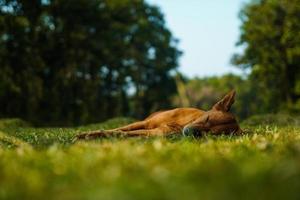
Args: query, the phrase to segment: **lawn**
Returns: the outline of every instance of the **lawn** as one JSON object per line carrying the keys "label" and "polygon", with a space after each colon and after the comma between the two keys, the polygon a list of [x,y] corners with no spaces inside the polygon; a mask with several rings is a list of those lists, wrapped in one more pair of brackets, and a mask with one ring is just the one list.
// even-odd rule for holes
{"label": "lawn", "polygon": [[179,136],[164,138],[112,138],[99,140],[72,142],[74,135],[80,131],[111,128],[125,124],[133,120],[118,118],[102,123],[72,128],[34,128],[27,123],[17,119],[6,119],[0,120],[0,199],[102,199],[106,200],[115,199],[207,199],[300,199],[300,126],[296,123],[271,123],[263,118],[253,118],[250,123],[245,123],[241,126],[248,131],[244,136],[205,136],[199,139]]}

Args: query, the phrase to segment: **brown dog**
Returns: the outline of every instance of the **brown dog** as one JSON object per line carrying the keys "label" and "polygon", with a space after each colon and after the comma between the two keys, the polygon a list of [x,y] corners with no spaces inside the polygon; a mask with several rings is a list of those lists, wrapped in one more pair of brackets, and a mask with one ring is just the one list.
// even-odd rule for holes
{"label": "brown dog", "polygon": [[211,110],[207,111],[200,110],[195,108],[178,108],[170,110],[164,111],[156,112],[152,114],[142,121],[136,122],[119,128],[108,130],[103,130],[88,132],[81,134],[76,137],[79,139],[85,139],[90,138],[105,137],[111,135],[138,136],[161,136],[173,134],[183,132],[184,135],[191,131],[204,132],[210,132],[213,134],[220,134],[222,133],[227,134],[234,133],[241,134],[242,132],[233,114],[229,113],[230,108],[234,102],[235,95],[235,91],[231,91],[222,99],[213,106]]}

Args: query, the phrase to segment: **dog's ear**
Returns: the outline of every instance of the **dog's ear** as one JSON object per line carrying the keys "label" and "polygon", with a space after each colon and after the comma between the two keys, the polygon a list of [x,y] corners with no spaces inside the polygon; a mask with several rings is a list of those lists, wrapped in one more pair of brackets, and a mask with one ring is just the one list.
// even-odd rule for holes
{"label": "dog's ear", "polygon": [[212,108],[212,110],[217,110],[227,112],[229,111],[231,107],[235,100],[235,94],[236,94],[235,90],[230,91],[227,95],[226,93],[225,97],[215,104]]}

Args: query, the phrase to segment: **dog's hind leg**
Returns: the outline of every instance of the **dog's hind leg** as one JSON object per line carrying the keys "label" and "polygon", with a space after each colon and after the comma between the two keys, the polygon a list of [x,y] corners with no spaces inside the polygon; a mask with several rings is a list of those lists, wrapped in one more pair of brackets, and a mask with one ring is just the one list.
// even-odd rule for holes
{"label": "dog's hind leg", "polygon": [[107,137],[110,135],[124,135],[124,133],[122,132],[137,130],[142,130],[146,128],[147,124],[147,122],[145,121],[139,121],[125,126],[113,129],[107,130],[100,130],[84,132],[76,136],[77,139],[81,139],[99,137]]}
{"label": "dog's hind leg", "polygon": [[152,129],[142,129],[126,131],[114,130],[106,130],[94,131],[81,134],[76,136],[77,139],[88,139],[103,138],[111,136],[120,136],[129,137],[144,136],[148,137],[149,136],[164,136],[172,134],[175,134],[174,129],[168,126],[164,126],[160,127]]}

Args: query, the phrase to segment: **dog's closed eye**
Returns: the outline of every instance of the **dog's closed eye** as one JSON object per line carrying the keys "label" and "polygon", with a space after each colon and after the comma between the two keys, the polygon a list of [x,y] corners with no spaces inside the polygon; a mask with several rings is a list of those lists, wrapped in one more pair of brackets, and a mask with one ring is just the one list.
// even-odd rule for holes
{"label": "dog's closed eye", "polygon": [[209,121],[209,115],[208,115],[205,121],[205,123],[208,123]]}

